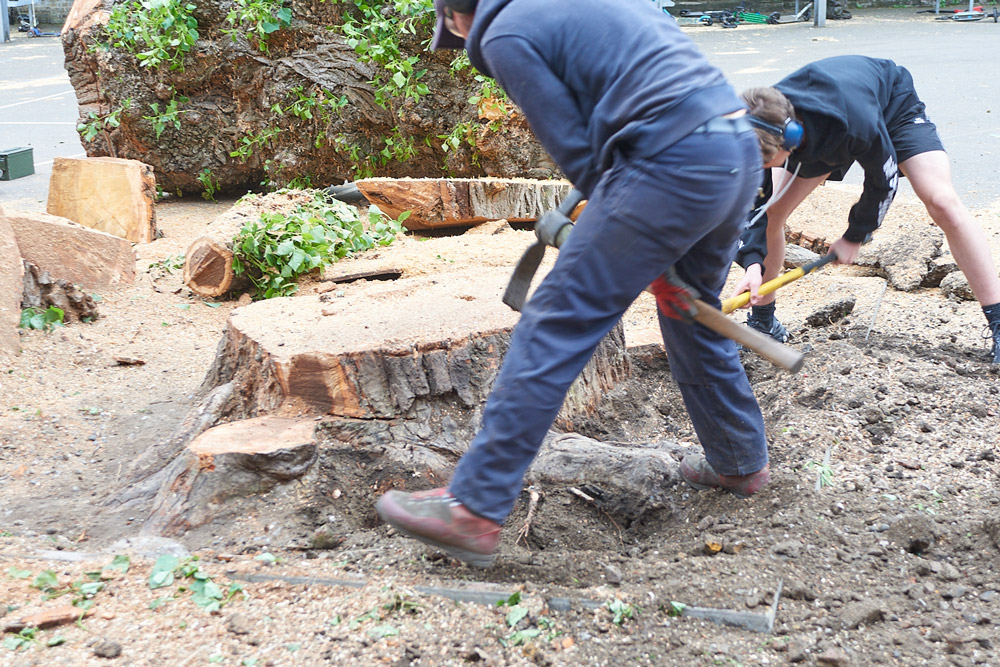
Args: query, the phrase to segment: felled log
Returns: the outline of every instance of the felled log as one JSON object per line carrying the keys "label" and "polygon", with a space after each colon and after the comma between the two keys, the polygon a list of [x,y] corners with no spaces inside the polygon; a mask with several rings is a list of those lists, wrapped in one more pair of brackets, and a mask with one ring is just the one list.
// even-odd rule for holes
{"label": "felled log", "polygon": [[297,191],[271,193],[262,197],[243,199],[208,225],[203,235],[192,242],[185,253],[185,261],[183,271],[183,282],[193,292],[203,297],[217,297],[240,287],[243,283],[233,274],[234,238],[246,223],[258,219],[262,212],[285,213],[292,211],[300,204],[310,200],[312,195],[304,191]]}
{"label": "felled log", "polygon": [[572,188],[569,181],[517,179],[464,179],[406,178],[398,179],[370,178],[357,181],[357,186],[367,199],[387,215],[395,219],[408,210],[412,214],[402,223],[410,230],[452,226],[469,226],[489,220],[505,219],[512,222],[534,221],[547,211],[555,209]]}
{"label": "felled log", "polygon": [[143,528],[144,532],[170,536],[177,535],[225,515],[227,501],[234,498],[265,493],[304,474],[316,462],[317,450],[314,436],[315,422],[273,417],[263,417],[220,425],[206,431],[193,439],[169,467],[164,483],[154,501],[152,511]]}
{"label": "felled log", "polygon": [[90,229],[71,220],[50,214],[7,210],[5,216],[14,232],[21,257],[54,276],[80,285],[89,290],[102,290],[107,288],[133,284],[135,277],[135,254],[130,241],[98,230]]}

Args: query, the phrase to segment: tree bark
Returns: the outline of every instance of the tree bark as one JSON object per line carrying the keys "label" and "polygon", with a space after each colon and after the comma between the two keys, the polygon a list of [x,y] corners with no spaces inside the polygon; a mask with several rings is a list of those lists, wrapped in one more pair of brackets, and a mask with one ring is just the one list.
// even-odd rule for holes
{"label": "tree bark", "polygon": [[409,178],[397,179],[371,178],[357,181],[356,185],[369,201],[390,217],[397,218],[404,212],[410,212],[410,216],[403,223],[409,230],[462,225],[469,226],[490,220],[506,219],[511,222],[535,221],[545,212],[555,209],[573,187],[568,181],[542,181],[526,179],[461,179]]}
{"label": "tree bark", "polygon": [[24,286],[21,307],[45,309],[53,305],[64,312],[64,322],[91,321],[98,316],[97,306],[93,298],[74,284],[62,279],[53,279],[48,272],[25,260],[24,265]]}

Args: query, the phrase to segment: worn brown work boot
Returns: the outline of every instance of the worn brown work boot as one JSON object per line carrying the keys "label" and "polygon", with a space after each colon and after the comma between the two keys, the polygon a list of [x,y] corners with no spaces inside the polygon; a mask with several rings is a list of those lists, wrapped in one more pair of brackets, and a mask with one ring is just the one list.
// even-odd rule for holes
{"label": "worn brown work boot", "polygon": [[716,472],[702,454],[690,454],[683,459],[680,464],[680,474],[687,484],[696,489],[701,490],[712,488],[721,488],[741,498],[748,498],[768,484],[770,478],[769,471],[769,464],[759,471],[746,475],[722,475]]}
{"label": "worn brown work boot", "polygon": [[500,537],[501,525],[473,514],[444,487],[415,493],[392,491],[385,494],[377,501],[376,508],[379,515],[384,521],[400,532],[444,551],[455,558],[475,567],[489,567],[493,562]]}

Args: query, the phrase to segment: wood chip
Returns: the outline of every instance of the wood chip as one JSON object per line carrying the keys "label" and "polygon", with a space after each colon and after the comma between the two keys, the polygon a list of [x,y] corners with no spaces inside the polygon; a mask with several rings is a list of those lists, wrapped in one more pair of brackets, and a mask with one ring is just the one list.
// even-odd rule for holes
{"label": "wood chip", "polygon": [[119,365],[128,366],[137,366],[144,365],[146,362],[142,359],[133,357],[117,356],[113,356],[114,361]]}

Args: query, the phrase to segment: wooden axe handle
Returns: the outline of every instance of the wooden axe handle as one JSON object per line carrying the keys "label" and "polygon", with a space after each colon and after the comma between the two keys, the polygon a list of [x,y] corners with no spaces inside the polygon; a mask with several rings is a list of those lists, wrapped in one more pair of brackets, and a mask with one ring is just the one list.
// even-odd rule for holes
{"label": "wooden axe handle", "polygon": [[794,373],[800,370],[804,362],[804,355],[795,349],[778,342],[772,338],[749,327],[738,323],[727,317],[721,312],[699,299],[693,301],[697,311],[693,318],[697,322],[718,333],[737,342],[767,359],[777,366]]}

